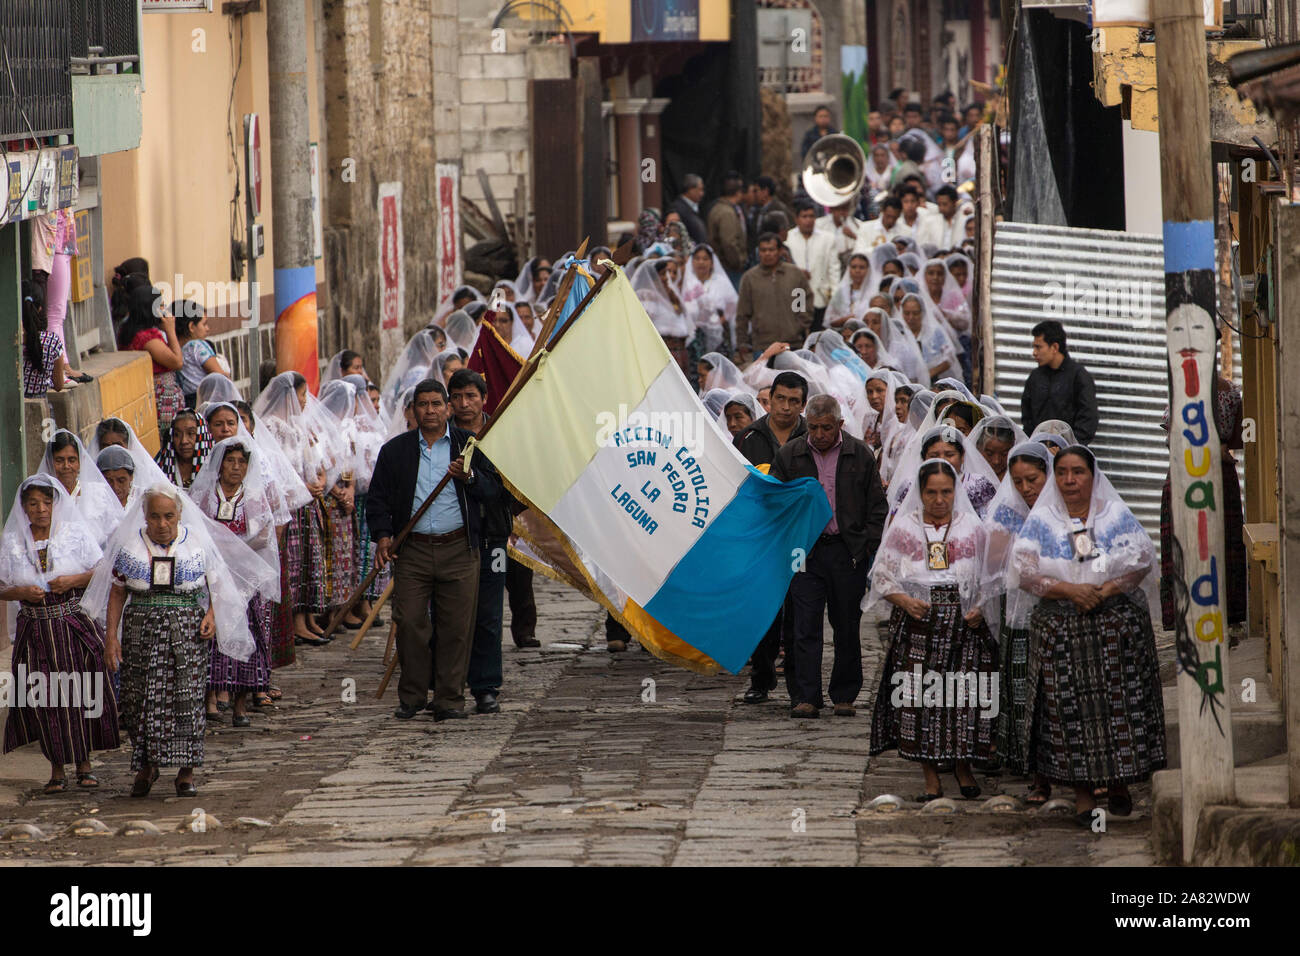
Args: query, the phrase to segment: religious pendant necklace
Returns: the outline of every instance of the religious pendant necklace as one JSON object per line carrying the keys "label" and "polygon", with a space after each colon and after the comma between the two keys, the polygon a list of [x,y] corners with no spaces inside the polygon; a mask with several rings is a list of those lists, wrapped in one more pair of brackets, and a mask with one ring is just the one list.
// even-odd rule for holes
{"label": "religious pendant necklace", "polygon": [[1070,516],[1072,529],[1071,534],[1074,552],[1077,560],[1085,561],[1094,556],[1096,549],[1090,531],[1085,524],[1083,518]]}
{"label": "religious pendant necklace", "polygon": [[925,524],[924,528],[926,535],[928,547],[928,569],[934,571],[949,570],[949,560],[947,544],[947,539],[952,525],[951,518],[946,525],[942,537],[936,541],[930,541],[930,524]]}
{"label": "religious pendant necklace", "polygon": [[179,541],[180,533],[166,546],[158,545],[149,538],[143,529],[140,533],[151,559],[150,578],[151,589],[162,590],[170,590],[174,587],[175,567],[175,550]]}
{"label": "religious pendant necklace", "polygon": [[219,481],[217,487],[218,505],[216,520],[224,523],[228,523],[234,520],[237,503],[242,497],[244,487],[242,483],[228,499]]}

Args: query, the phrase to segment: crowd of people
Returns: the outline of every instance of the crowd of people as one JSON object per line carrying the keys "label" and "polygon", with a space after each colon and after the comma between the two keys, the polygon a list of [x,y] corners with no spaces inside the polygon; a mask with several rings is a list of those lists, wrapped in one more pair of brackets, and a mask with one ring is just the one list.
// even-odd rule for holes
{"label": "crowd of people", "polygon": [[[1081,822],[1103,797],[1114,814],[1132,809],[1128,787],[1165,765],[1164,721],[1153,630],[1161,571],[1154,545],[1088,449],[1100,421],[1092,380],[1052,320],[1032,330],[1037,369],[1026,382],[1018,424],[995,397],[970,391],[971,266],[968,210],[948,175],[966,132],[944,113],[930,135],[921,110],[901,103],[871,157],[884,191],[827,210],[800,196],[789,211],[769,178],[726,177],[722,195],[706,209],[702,179],[691,176],[666,217],[644,211],[626,274],[669,351],[697,389],[705,413],[747,461],[776,480],[816,479],[825,489],[833,516],[794,576],[781,608],[752,655],[746,703],[766,702],[783,672],[793,719],[852,715],[863,684],[862,615],[882,618],[887,650],[871,719],[871,753],[893,750],[922,766],[925,801],[943,796],[941,773],[952,769],[963,797],[979,796],[975,770],[999,765],[1030,778],[1029,802],[1045,802],[1054,785],[1072,788]],[[272,375],[258,395],[242,395],[207,336],[204,310],[193,302],[163,303],[142,259],[118,267],[113,306],[120,346],[150,352],[162,448],[151,457],[128,424],[113,417],[98,423],[89,446],[68,430],[53,435],[39,471],[21,483],[0,540],[0,599],[18,603],[13,663],[32,673],[102,674],[113,688],[110,705],[93,711],[75,699],[10,712],[4,750],[38,741],[52,769],[46,793],[65,791],[69,763],[81,788],[97,787],[90,754],[130,741],[134,796],[147,796],[162,767],[177,767],[176,793],[194,795],[208,725],[247,727],[282,695],[273,676],[305,647],[323,647],[331,619],[355,629],[389,593],[399,670],[397,719],[466,717],[468,686],[476,713],[500,711],[504,604],[508,594],[515,646],[538,647],[532,571],[510,554],[513,517],[523,510],[481,452],[465,465],[466,443],[489,421],[487,380],[467,366],[478,336],[494,331],[522,360],[537,347],[564,268],[539,255],[487,290],[465,285],[377,380],[352,349],[332,356],[315,394],[297,370]],[[29,362],[60,369],[33,296]],[[1225,450],[1240,437],[1240,399],[1221,410]],[[624,651],[631,637],[611,614],[605,623],[609,651]],[[834,664],[822,692],[823,618],[832,625]],[[610,249],[590,251],[587,266],[599,276]]]}

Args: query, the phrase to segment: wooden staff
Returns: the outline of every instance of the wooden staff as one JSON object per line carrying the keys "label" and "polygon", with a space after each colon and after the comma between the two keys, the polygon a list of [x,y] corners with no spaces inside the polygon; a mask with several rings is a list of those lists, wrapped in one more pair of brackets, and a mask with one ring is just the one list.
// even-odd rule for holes
{"label": "wooden staff", "polygon": [[[517,376],[515,384],[497,408],[497,413],[484,425],[477,437],[480,442],[496,423],[500,421],[506,408],[522,388],[523,383],[536,371],[537,363],[531,360]],[[419,519],[451,478],[448,472],[394,540],[392,546],[393,558]],[[574,325],[577,318],[586,308],[614,273],[610,269],[599,278],[574,311],[569,322],[556,334],[556,343]],[[336,626],[369,586],[380,569],[376,566],[349,599],[331,624],[330,631]],[[394,654],[381,682],[376,698],[382,697],[397,667],[398,655]],[[620,255],[630,248],[629,243],[619,249]]]}
{"label": "wooden staff", "polygon": [[350,646],[350,650],[356,650],[375,620],[380,610],[391,596],[395,584],[391,579],[373,605],[369,614],[360,627],[356,636]]}
{"label": "wooden staff", "polygon": [[390,661],[390,655],[396,653],[394,649],[397,624],[395,620],[390,622],[390,627],[382,660],[386,666]]}
{"label": "wooden staff", "polygon": [[589,241],[589,236],[583,240],[575,255],[573,261],[560,281],[558,289],[536,338],[530,358],[538,354],[544,348],[557,322],[577,274],[577,261],[584,258]]}
{"label": "wooden staff", "polygon": [[1226,580],[1220,439],[1215,428],[1214,399],[1217,370],[1215,360],[1214,191],[1210,152],[1210,118],[1203,10],[1200,0],[1155,0],[1156,56],[1168,346],[1170,366],[1170,469],[1173,581],[1175,605],[1182,786],[1182,861],[1191,864],[1202,807],[1236,803],[1227,647],[1222,602]]}

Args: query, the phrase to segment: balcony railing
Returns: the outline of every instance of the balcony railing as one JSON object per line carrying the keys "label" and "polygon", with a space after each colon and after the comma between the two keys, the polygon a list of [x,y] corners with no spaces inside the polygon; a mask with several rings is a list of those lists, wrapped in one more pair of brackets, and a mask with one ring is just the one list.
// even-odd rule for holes
{"label": "balcony railing", "polygon": [[71,82],[69,69],[71,8],[68,0],[4,0],[0,5],[0,140],[33,139],[70,133],[73,125]]}
{"label": "balcony railing", "polygon": [[62,0],[71,4],[70,43],[71,65],[77,72],[102,73],[137,72],[139,63],[139,41],[137,29],[137,0]]}

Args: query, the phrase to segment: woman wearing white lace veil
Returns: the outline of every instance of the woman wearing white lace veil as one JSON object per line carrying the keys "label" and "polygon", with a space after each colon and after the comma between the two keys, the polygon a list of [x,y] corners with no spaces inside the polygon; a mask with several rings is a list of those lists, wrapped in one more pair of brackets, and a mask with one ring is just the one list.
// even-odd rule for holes
{"label": "woman wearing white lace veil", "polygon": [[[58,674],[79,674],[86,692],[95,694],[97,699],[46,699],[38,705],[24,700],[10,701],[4,736],[4,753],[37,742],[52,771],[44,793],[60,793],[67,789],[64,765],[74,763],[79,787],[90,790],[98,786],[90,761],[91,751],[116,749],[120,744],[116,700],[106,674],[103,634],[81,610],[80,601],[103,551],[59,482],[49,475],[35,475],[21,482],[0,538],[0,600],[13,602],[11,613],[17,608],[11,666],[16,674],[43,677],[51,693],[60,686]],[[25,691],[28,679],[20,677]]]}
{"label": "woman wearing white lace veil", "polygon": [[96,427],[96,431],[88,450],[98,463],[99,455],[104,449],[115,446],[121,446],[129,453],[134,465],[134,472],[132,481],[133,491],[168,479],[144,447],[129,424],[119,418],[109,418],[101,421]]}
{"label": "woman wearing white lace veil", "polygon": [[694,334],[694,326],[678,296],[671,289],[664,275],[677,268],[672,259],[650,259],[638,267],[632,278],[632,287],[672,355],[687,375],[687,347]]}
{"label": "woman wearing white lace veil", "polygon": [[[989,620],[998,639],[1000,658],[1000,705],[996,728],[997,752],[1007,769],[1020,776],[1027,773],[1022,729],[1026,715],[1028,648],[1027,615],[1021,605],[1029,595],[1015,587],[1008,591],[1007,578],[1013,544],[1031,510],[1049,479],[1052,456],[1039,442],[1021,442],[1010,451],[1008,469],[988,510],[986,525],[988,536],[984,565],[984,585],[987,596],[1000,595],[999,614]],[[1040,806],[1050,796],[1050,784],[1037,774],[1026,802]],[[1016,619],[1016,626],[1007,625],[1008,619]]]}
{"label": "woman wearing white lace veil", "polygon": [[947,687],[949,674],[989,676],[997,671],[993,643],[984,619],[983,561],[986,544],[985,527],[958,486],[959,478],[953,466],[945,460],[927,460],[909,475],[909,491],[883,537],[873,563],[870,590],[862,601],[864,613],[890,605],[889,642],[873,713],[870,755],[896,749],[901,758],[921,762],[926,783],[921,802],[943,796],[936,763],[955,760],[955,773],[963,796],[971,800],[981,794],[968,761],[989,758],[993,734],[992,704],[988,685],[969,687],[962,681],[963,697],[933,701],[917,679],[919,672],[936,672]]}
{"label": "woman wearing white lace veil", "polygon": [[1058,436],[1065,440],[1066,446],[1078,444],[1073,428],[1062,420],[1048,420],[1038,423],[1035,433],[1045,433]]}
{"label": "woman wearing white lace veil", "polygon": [[[932,425],[932,411],[900,457],[895,474],[901,476],[911,475],[919,463],[932,458],[942,458],[950,462],[959,473],[962,487],[979,517],[983,518],[987,507],[997,491],[998,479],[978,452],[973,449],[959,430],[947,424]],[[910,482],[905,478],[891,483],[888,496],[891,503],[890,521],[897,512],[902,500],[910,489]]]}
{"label": "woman wearing white lace veil", "polygon": [[747,390],[737,390],[730,393],[730,397],[725,402],[719,422],[727,431],[733,439],[740,434],[762,415],[754,395]]}
{"label": "woman wearing white lace veil", "polygon": [[220,373],[211,373],[200,381],[195,394],[195,409],[201,409],[206,403],[219,401],[234,402],[244,399],[232,379]]}
{"label": "woman wearing white lace veil", "polygon": [[829,327],[839,329],[848,321],[854,319],[861,319],[875,290],[871,280],[873,274],[867,254],[856,252],[850,255],[848,266],[841,280],[828,303],[826,311],[826,321]]}
{"label": "woman wearing white lace veil", "polygon": [[305,378],[299,373],[290,371],[274,376],[253,405],[259,424],[259,431],[266,431],[278,443],[310,494],[310,500],[296,511],[285,532],[284,553],[288,555],[289,598],[292,606],[294,643],[318,646],[326,642],[316,617],[326,611],[326,553],[323,497],[333,485],[339,471],[331,450],[320,437],[332,428],[329,417],[310,395]]}
{"label": "woman wearing white lace veil", "polygon": [[[327,604],[331,610],[344,604],[359,583],[359,570],[362,556],[356,520],[356,500],[362,486],[367,490],[379,445],[376,437],[359,419],[355,388],[345,381],[332,384],[322,391],[321,404],[332,417],[347,450],[346,460],[323,502],[329,545],[328,551]],[[359,627],[365,618],[360,616],[361,608],[355,607],[343,623],[349,627]]]}
{"label": "woman wearing white lace veil", "polygon": [[957,283],[968,303],[970,303],[973,293],[973,265],[971,259],[961,252],[954,252],[945,257],[944,261],[949,273]]}
{"label": "woman wearing white lace veil", "polygon": [[889,368],[902,371],[899,361],[884,345],[879,335],[870,328],[863,328],[855,331],[849,339],[849,345],[865,365],[870,369]]}
{"label": "woman wearing white lace veil", "polygon": [[[293,511],[310,500],[310,496],[301,480],[287,465],[282,452],[279,465],[272,459],[272,454],[263,452],[254,457],[252,466],[259,471],[259,479],[265,486],[273,509],[274,523],[278,528],[292,521]],[[204,406],[201,412],[206,421],[214,443],[230,438],[238,437],[261,449],[261,445],[247,430],[237,407],[228,402],[213,402]],[[279,450],[275,442],[267,442],[273,447]]]}
{"label": "woman wearing white lace veil", "polygon": [[968,436],[967,446],[978,452],[1001,483],[1007,471],[1009,454],[1013,447],[1028,441],[1028,437],[1010,417],[1000,414],[994,414],[981,419],[972,429]]}
{"label": "woman wearing white lace veil", "polygon": [[416,426],[412,412],[414,400],[414,385],[403,390],[396,403],[396,407],[390,418],[386,435],[386,441],[392,439]]}
{"label": "woman wearing white lace veil", "polygon": [[860,433],[854,437],[863,437],[876,421],[876,416],[867,399],[864,388],[872,369],[844,341],[840,334],[832,330],[824,330],[810,334],[804,352],[809,351],[827,369],[832,385],[836,391],[844,396],[839,402],[846,422],[851,418]]}
{"label": "woman wearing white lace veil", "polygon": [[931,185],[930,193],[945,181],[943,175],[943,166],[945,158],[945,152],[934,139],[923,131],[918,129],[910,129],[901,134],[898,141],[902,144],[909,140],[914,140],[923,145],[925,152],[919,164],[927,183]]}
{"label": "woman wearing white lace veil", "polygon": [[1053,454],[1057,454],[1064,448],[1069,447],[1072,443],[1059,434],[1037,430],[1030,438],[1030,440],[1041,443]]}
{"label": "woman wearing white lace veil", "polygon": [[[428,375],[434,358],[440,350],[436,342],[435,334],[432,330],[424,329],[417,333],[409,340],[402,353],[384,377],[382,392],[382,401],[386,410],[391,412],[398,395],[407,387],[412,387]],[[439,330],[445,339],[445,331]]]}
{"label": "woman wearing white lace veil", "polygon": [[[507,342],[512,350],[522,359],[526,359],[531,353],[535,344],[535,338],[525,325],[521,317],[519,308],[509,303],[501,302],[498,307],[510,317],[510,331]],[[528,303],[519,303],[525,308],[529,309],[530,314],[532,306]]]}
{"label": "woman wearing white lace veil", "polygon": [[[350,349],[344,349],[334,354],[320,380],[321,387],[328,382],[338,380],[347,375],[354,374],[364,375],[364,363],[360,354]],[[198,407],[202,408],[202,403],[198,403]]]}
{"label": "woman wearing white lace veil", "polygon": [[236,660],[213,648],[210,662],[206,698],[206,719],[221,722],[222,714],[216,706],[219,694],[229,696],[233,708],[232,727],[247,727],[252,723],[247,713],[249,695],[269,691],[271,667],[270,655],[271,627],[270,602],[280,601],[280,559],[277,541],[275,510],[263,470],[256,461],[261,453],[248,434],[221,439],[209,455],[189,491],[191,497],[207,517],[219,523],[248,546],[266,564],[273,583],[252,598],[247,608],[248,626],[256,647],[246,660]]}
{"label": "woman wearing white lace veil", "polygon": [[869,373],[864,385],[869,412],[864,421],[864,441],[876,452],[878,463],[882,459],[893,435],[901,426],[896,413],[894,373],[882,368]]}
{"label": "woman wearing white lace veil", "polygon": [[902,252],[898,256],[898,260],[902,265],[905,271],[904,278],[915,279],[919,280],[921,271],[925,260],[916,252]]}
{"label": "woman wearing white lace veil", "polygon": [[933,258],[924,262],[923,273],[925,287],[924,291],[931,303],[959,336],[969,335],[971,328],[971,309],[959,284],[950,273],[944,259]]}
{"label": "woman wearing white lace veil", "polygon": [[196,504],[172,485],[146,489],[112,538],[81,602],[89,617],[107,623],[106,662],[110,670],[122,669],[121,722],[132,738],[133,796],[146,796],[161,766],[179,766],[175,786],[178,797],[194,797],[193,768],[203,763],[204,700],[212,638],[221,652],[242,662],[255,648],[245,611],[256,594],[274,588],[276,574],[235,535],[206,518]]}
{"label": "woman wearing white lace veil", "polygon": [[478,331],[477,323],[464,310],[457,310],[447,317],[444,327],[450,345],[457,349],[462,349],[467,355],[473,347]]}
{"label": "woman wearing white lace veil", "polygon": [[525,262],[514,282],[515,294],[515,301],[534,302],[540,284],[535,281],[538,273],[544,269],[548,277],[550,273],[550,261],[540,256],[536,256]]}
{"label": "woman wearing white lace veil", "polygon": [[738,296],[717,256],[708,244],[699,244],[692,252],[683,270],[684,276],[681,287],[681,297],[684,305],[695,324],[695,335],[690,351],[694,357],[722,350],[729,354],[733,352],[734,325]]}
{"label": "woman wearing white lace veil", "polygon": [[[1152,622],[1160,612],[1157,594],[1158,560],[1154,543],[1097,465],[1093,454],[1081,445],[1064,448],[1053,460],[1053,473],[1014,541],[1007,587],[1017,587],[1040,599],[1029,615],[1028,695],[1024,735],[1028,769],[1074,789],[1078,821],[1088,827],[1095,804],[1094,788],[1108,787],[1109,812],[1123,817],[1132,811],[1128,785],[1146,780],[1166,763],[1163,699]],[[1009,615],[1010,626],[1021,624]]]}
{"label": "woman wearing white lace veil", "polygon": [[702,388],[706,391],[713,388],[722,388],[732,392],[743,391],[752,395],[756,393],[756,388],[747,383],[742,372],[730,359],[716,351],[703,354],[697,364],[697,372],[700,377]]}
{"label": "woman wearing white lace veil", "polygon": [[899,312],[907,330],[919,348],[930,380],[941,377],[950,372],[960,371],[960,359],[949,333],[918,293],[906,293],[900,301]]}
{"label": "woman wearing white lace veil", "polygon": [[917,339],[908,329],[903,320],[878,307],[871,307],[864,315],[864,321],[890,355],[894,366],[911,381],[928,387],[930,383],[929,371]]}
{"label": "woman wearing white lace veil", "polygon": [[38,473],[49,475],[58,480],[102,548],[122,519],[125,511],[116,494],[98,469],[96,462],[76,435],[65,429],[58,429],[47,446]]}

